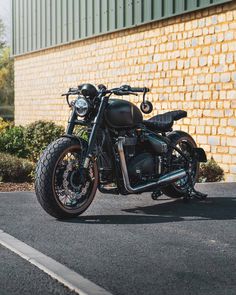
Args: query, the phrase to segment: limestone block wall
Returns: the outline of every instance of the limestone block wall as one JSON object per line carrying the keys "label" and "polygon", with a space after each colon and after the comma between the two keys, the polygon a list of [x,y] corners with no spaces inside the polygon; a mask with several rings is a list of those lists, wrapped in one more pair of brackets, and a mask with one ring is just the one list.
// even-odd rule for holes
{"label": "limestone block wall", "polygon": [[[15,116],[16,124],[25,124],[39,119],[52,120],[57,123],[65,125],[68,117],[68,108],[64,99],[60,95],[70,87],[87,82],[98,84],[102,83],[110,87],[126,84],[139,87],[146,86],[151,88],[149,99],[154,103],[154,110],[153,115],[171,110],[184,109],[188,111],[188,117],[178,122],[174,128],[189,132],[208,153],[208,157],[213,156],[225,171],[227,181],[236,181],[236,0],[228,4],[222,5],[162,21],[155,22],[138,27],[117,32],[52,48],[21,56],[15,57]],[[130,97],[130,100],[137,104],[141,103],[141,98]]]}

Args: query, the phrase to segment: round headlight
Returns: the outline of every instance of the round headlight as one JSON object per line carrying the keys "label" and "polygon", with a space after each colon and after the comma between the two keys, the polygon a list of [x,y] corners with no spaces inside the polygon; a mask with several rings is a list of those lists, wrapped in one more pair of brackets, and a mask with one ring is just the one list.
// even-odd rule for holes
{"label": "round headlight", "polygon": [[82,117],[86,116],[89,110],[89,104],[87,100],[83,98],[79,98],[75,103],[76,113],[81,117]]}

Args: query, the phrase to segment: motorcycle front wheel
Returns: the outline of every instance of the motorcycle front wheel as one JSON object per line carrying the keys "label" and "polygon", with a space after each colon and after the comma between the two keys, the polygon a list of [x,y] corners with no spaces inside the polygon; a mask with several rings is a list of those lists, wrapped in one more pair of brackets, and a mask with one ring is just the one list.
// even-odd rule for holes
{"label": "motorcycle front wheel", "polygon": [[37,165],[36,171],[35,190],[38,201],[45,211],[52,216],[59,219],[72,218],[77,216],[85,212],[92,202],[95,196],[98,184],[98,171],[96,163],[91,161],[86,176],[82,175],[80,167],[83,155],[83,147],[80,143],[83,139],[79,141],[73,138],[62,137],[50,144],[43,153],[40,158]]}

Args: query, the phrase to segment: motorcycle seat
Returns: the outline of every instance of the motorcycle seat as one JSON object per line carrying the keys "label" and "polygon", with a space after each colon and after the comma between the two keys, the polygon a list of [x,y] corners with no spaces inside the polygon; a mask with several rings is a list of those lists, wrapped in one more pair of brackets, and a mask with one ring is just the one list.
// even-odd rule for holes
{"label": "motorcycle seat", "polygon": [[180,120],[181,119],[187,117],[187,112],[182,110],[175,110],[177,111],[172,111],[162,114],[157,115],[153,117],[148,120],[144,120],[143,122],[145,126],[151,130],[156,131],[163,132],[167,132],[172,130],[172,127],[174,123],[174,121]]}

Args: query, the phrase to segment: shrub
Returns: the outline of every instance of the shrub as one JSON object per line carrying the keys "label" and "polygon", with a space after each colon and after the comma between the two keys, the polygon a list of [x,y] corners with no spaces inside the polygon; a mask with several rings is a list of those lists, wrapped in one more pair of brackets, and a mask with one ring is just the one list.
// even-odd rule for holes
{"label": "shrub", "polygon": [[0,180],[4,182],[15,182],[19,183],[24,182],[28,182],[32,181],[32,175],[35,168],[33,163],[32,163],[27,160],[8,154],[4,153],[0,153]]}
{"label": "shrub", "polygon": [[8,153],[19,157],[26,158],[28,155],[28,151],[26,147],[26,144],[24,136],[25,129],[21,126],[12,126],[0,132],[0,152]]}
{"label": "shrub", "polygon": [[219,182],[223,180],[224,180],[224,173],[223,169],[219,166],[213,158],[212,158],[206,163],[202,163],[200,167],[199,180],[199,182]]}
{"label": "shrub", "polygon": [[25,134],[25,139],[27,147],[29,151],[29,159],[33,161],[37,161],[42,151],[53,141],[59,137],[64,133],[64,128],[61,126],[59,126],[52,122],[42,121],[37,121],[33,123],[32,123],[26,127]]}
{"label": "shrub", "polygon": [[75,126],[73,134],[79,137],[80,137],[86,141],[88,141],[88,127],[84,126],[83,126],[77,125],[79,126]]}
{"label": "shrub", "polygon": [[7,121],[6,121],[2,118],[0,116],[0,133],[11,126],[11,123]]}

